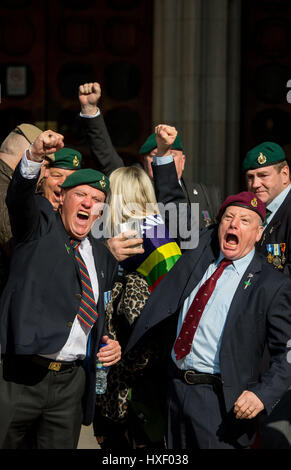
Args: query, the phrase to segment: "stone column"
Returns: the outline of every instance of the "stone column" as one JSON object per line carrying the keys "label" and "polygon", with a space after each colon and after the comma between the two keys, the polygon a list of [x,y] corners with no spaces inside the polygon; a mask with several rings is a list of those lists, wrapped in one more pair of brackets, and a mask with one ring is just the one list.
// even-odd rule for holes
{"label": "stone column", "polygon": [[154,0],[153,94],[153,124],[166,123],[176,126],[181,136],[187,159],[185,172],[189,178],[209,184],[219,185],[224,195],[237,191],[239,187],[239,143],[240,109],[240,24],[241,0]]}

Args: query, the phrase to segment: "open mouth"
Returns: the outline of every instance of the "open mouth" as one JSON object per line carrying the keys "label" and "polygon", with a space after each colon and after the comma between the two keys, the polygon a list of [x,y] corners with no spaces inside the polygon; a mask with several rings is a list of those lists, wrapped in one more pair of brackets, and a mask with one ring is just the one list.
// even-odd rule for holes
{"label": "open mouth", "polygon": [[233,247],[238,245],[239,241],[237,235],[233,234],[227,234],[226,237],[226,243],[228,246],[232,246]]}
{"label": "open mouth", "polygon": [[88,220],[89,218],[89,216],[90,214],[84,211],[78,211],[77,215],[78,219],[83,220]]}

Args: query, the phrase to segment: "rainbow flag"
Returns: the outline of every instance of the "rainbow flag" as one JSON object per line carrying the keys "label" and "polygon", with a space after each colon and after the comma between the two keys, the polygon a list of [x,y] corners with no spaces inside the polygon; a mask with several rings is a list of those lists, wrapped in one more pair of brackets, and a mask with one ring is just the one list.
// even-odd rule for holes
{"label": "rainbow flag", "polygon": [[147,281],[150,291],[153,291],[167,272],[169,272],[181,255],[181,251],[178,245],[174,240],[170,238],[168,230],[163,220],[160,215],[152,215],[143,220],[141,224],[143,239],[144,254],[134,256],[120,263],[123,268],[128,271],[136,271],[143,275]]}

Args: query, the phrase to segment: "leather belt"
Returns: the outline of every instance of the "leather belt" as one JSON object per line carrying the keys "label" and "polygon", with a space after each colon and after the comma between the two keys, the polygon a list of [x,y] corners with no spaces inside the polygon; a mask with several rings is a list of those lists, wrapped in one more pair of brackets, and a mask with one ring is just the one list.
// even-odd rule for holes
{"label": "leather belt", "polygon": [[80,365],[81,365],[82,361],[80,360],[73,361],[69,362],[65,361],[53,361],[50,359],[42,356],[36,355],[28,355],[26,356],[21,356],[24,358],[31,361],[36,364],[46,369],[57,372],[62,371],[69,369],[71,369]]}
{"label": "leather belt", "polygon": [[180,369],[173,363],[172,367],[170,369],[170,375],[178,378],[187,384],[191,385],[200,384],[209,384],[222,386],[223,382],[219,374],[212,374],[199,372],[193,369],[184,370]]}

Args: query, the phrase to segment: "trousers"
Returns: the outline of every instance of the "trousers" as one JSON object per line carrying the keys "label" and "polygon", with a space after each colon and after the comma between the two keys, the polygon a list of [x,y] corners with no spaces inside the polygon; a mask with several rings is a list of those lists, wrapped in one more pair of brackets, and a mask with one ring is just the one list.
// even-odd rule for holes
{"label": "trousers", "polygon": [[[206,383],[190,385],[177,378],[170,377],[168,387],[166,404],[167,410],[167,447],[170,449],[240,449],[245,448],[235,439],[235,429],[229,425],[229,413],[226,412],[225,407],[223,393],[221,389],[215,385]],[[237,426],[244,425],[235,419],[231,411],[231,422],[236,421]]]}
{"label": "trousers", "polygon": [[85,388],[85,372],[81,364],[58,372],[47,369],[20,356],[12,355],[3,357],[0,367],[0,413],[1,417],[0,448],[5,449],[21,449],[25,448],[48,449],[73,449],[77,447],[83,417],[82,406],[82,399]]}

